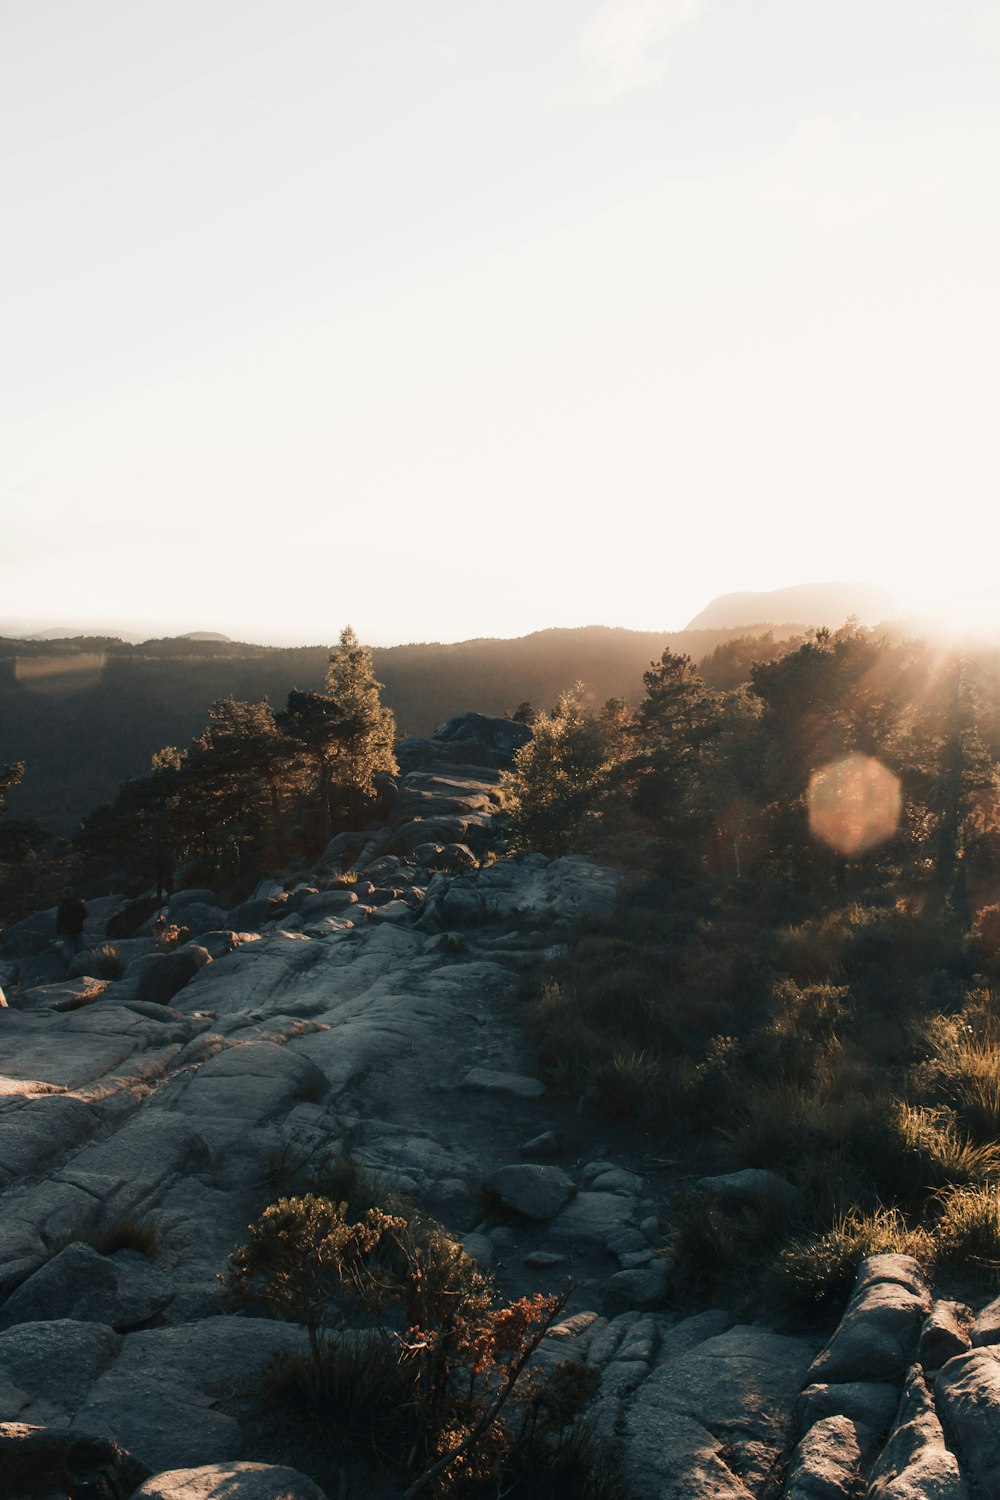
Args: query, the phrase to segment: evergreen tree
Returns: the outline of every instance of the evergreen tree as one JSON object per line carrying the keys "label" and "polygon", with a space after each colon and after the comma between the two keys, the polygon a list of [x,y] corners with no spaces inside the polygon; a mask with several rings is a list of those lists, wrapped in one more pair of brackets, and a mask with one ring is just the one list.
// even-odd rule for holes
{"label": "evergreen tree", "polygon": [[381,772],[393,774],[398,768],[392,751],[396,735],[393,713],[380,700],[381,683],[375,679],[371,649],[360,644],[352,627],[346,626],[341,633],[338,645],[331,650],[326,678],[327,691],[339,720],[336,755],[335,781],[356,803],[372,797],[374,790],[374,777]]}
{"label": "evergreen tree", "polygon": [[555,856],[585,847],[597,820],[597,814],[606,786],[606,754],[601,724],[583,703],[580,683],[572,690],[562,694],[553,712],[537,714],[533,728],[533,737],[516,751],[513,769],[502,774],[500,785],[501,798],[508,817],[508,843],[513,850],[537,850]]}

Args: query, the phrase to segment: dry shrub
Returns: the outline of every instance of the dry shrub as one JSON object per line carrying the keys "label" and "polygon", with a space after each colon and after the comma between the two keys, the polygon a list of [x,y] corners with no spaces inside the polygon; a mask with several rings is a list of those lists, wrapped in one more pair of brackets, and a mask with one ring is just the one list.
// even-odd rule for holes
{"label": "dry shrub", "polygon": [[971,935],[977,958],[985,973],[993,976],[1000,975],[1000,904],[990,904],[979,909],[972,924]]}
{"label": "dry shrub", "polygon": [[[240,1308],[257,1305],[272,1314],[305,1323],[310,1338],[309,1357],[283,1363],[269,1378],[269,1394],[290,1393],[310,1409],[334,1456],[355,1457],[411,1483],[408,1495],[483,1486],[491,1493],[556,1495],[547,1467],[550,1459],[564,1461],[563,1443],[594,1391],[565,1373],[528,1373],[530,1359],[569,1295],[526,1297],[508,1304],[498,1303],[493,1284],[464,1250],[432,1220],[370,1208],[353,1220],[344,1204],[309,1195],[278,1200],[250,1227],[248,1243],[233,1250],[222,1283],[227,1298]],[[531,1451],[527,1479],[515,1464]],[[366,1328],[346,1327],[346,1319],[366,1318]]]}

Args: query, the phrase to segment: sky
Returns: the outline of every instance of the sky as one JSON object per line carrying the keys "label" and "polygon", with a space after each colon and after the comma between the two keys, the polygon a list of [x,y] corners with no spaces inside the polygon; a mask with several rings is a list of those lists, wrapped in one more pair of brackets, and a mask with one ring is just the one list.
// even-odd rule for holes
{"label": "sky", "polygon": [[496,636],[590,623],[677,630],[716,594],[836,579],[867,579],[890,590],[902,610],[925,606],[957,619],[996,614],[1000,316],[1000,3],[996,0],[81,0],[0,0],[0,617],[36,625],[147,620],[158,633],[205,628],[249,640],[331,642],[348,620],[370,644]]}

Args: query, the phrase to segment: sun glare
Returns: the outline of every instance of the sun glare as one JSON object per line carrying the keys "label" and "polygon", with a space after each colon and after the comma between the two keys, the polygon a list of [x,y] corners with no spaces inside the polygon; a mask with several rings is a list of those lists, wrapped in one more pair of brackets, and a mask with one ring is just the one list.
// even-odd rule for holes
{"label": "sun glare", "polygon": [[899,779],[876,759],[859,753],[853,753],[814,772],[809,782],[808,798],[810,831],[844,856],[853,856],[866,852],[891,837],[897,829],[901,811],[901,789]]}

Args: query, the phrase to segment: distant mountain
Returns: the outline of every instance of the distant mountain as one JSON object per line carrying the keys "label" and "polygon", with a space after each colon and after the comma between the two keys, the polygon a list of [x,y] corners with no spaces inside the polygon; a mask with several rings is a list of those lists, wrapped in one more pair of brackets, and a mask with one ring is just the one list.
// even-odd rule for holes
{"label": "distant mountain", "polygon": [[686,626],[687,631],[710,629],[746,629],[752,627],[776,625],[793,625],[799,628],[818,627],[838,628],[852,615],[864,625],[874,625],[898,612],[895,602],[886,591],[874,585],[861,582],[834,582],[805,584],[768,591],[731,593],[717,597]]}
{"label": "distant mountain", "polygon": [[[88,639],[107,636],[107,632],[91,627],[87,630],[72,626],[56,626],[19,637],[27,642],[45,642]],[[131,639],[114,632],[114,637],[123,640]],[[132,637],[132,641],[137,641],[139,637]]]}
{"label": "distant mountain", "polygon": [[218,642],[232,644],[232,638],[222,633],[203,631],[193,631],[178,636],[174,639],[185,641],[197,641]]}

